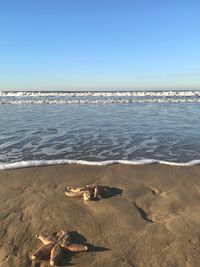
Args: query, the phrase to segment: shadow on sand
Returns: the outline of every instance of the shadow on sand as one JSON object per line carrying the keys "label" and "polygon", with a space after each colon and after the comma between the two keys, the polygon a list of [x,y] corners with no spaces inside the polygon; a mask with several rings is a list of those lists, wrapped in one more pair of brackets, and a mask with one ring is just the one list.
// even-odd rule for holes
{"label": "shadow on sand", "polygon": [[117,196],[117,195],[121,195],[123,191],[124,190],[115,187],[103,186],[101,193],[101,198],[99,199],[94,199],[98,201],[99,200],[102,198],[102,199],[106,199]]}
{"label": "shadow on sand", "polygon": [[[71,231],[70,234],[71,239],[71,243],[82,244],[87,245],[88,247],[88,252],[98,252],[109,251],[110,249],[103,247],[95,246],[91,244],[87,243],[87,239],[81,234],[76,231]],[[82,252],[65,252],[65,254],[60,262],[58,266],[71,266],[75,264],[70,264],[70,262],[75,254],[80,253]]]}

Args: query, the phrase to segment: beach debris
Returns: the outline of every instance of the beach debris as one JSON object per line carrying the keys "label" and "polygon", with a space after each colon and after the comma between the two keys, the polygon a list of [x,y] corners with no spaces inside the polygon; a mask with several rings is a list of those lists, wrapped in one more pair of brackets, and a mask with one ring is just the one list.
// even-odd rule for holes
{"label": "beach debris", "polygon": [[68,198],[69,197],[81,198],[87,201],[90,200],[94,200],[101,199],[103,190],[108,187],[95,184],[90,184],[92,185],[86,185],[82,187],[67,187],[65,190],[65,194]]}
{"label": "beach debris", "polygon": [[37,238],[44,244],[32,254],[32,260],[38,260],[38,261],[42,260],[46,258],[50,258],[50,266],[54,266],[58,264],[63,256],[65,251],[77,252],[81,252],[89,250],[88,249],[87,245],[83,244],[76,244],[71,242],[70,232],[68,231],[64,231],[62,228],[56,235],[52,236],[40,235],[36,235],[36,239]]}

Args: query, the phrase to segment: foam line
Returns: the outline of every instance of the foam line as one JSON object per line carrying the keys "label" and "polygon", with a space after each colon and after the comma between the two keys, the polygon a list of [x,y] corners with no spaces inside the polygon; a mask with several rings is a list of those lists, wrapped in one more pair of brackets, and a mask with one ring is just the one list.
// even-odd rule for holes
{"label": "foam line", "polygon": [[167,91],[84,91],[80,92],[76,91],[28,91],[0,91],[0,96],[11,97],[42,97],[55,96],[53,97],[62,96],[78,96],[76,97],[83,96],[95,96],[99,97],[122,96],[200,96],[200,90],[179,90],[181,91],[176,90],[176,91],[169,90]]}
{"label": "foam line", "polygon": [[55,91],[0,91],[0,104],[14,104],[12,105],[31,104],[37,105],[46,104],[55,104],[59,105],[68,104],[119,104],[142,103],[200,103],[200,90],[193,91],[191,90],[185,91],[181,91],[123,91],[113,91],[102,92],[82,91],[84,92]]}
{"label": "foam line", "polygon": [[161,160],[148,159],[136,160],[118,160],[98,161],[93,161],[77,160],[61,159],[59,160],[41,160],[25,161],[10,163],[0,163],[0,170],[14,169],[31,167],[46,166],[52,165],[71,164],[91,165],[98,166],[103,166],[116,164],[135,165],[160,164],[162,164],[176,166],[189,166],[200,165],[200,159],[198,160],[193,160],[188,162],[182,163],[165,161]]}
{"label": "foam line", "polygon": [[50,105],[57,104],[55,105],[72,104],[121,104],[142,103],[200,103],[200,98],[172,98],[154,98],[148,99],[150,98],[140,99],[139,98],[133,99],[114,99],[110,98],[112,99],[99,99],[95,100],[91,99],[85,99],[65,100],[59,99],[61,100],[53,99],[55,100],[47,99],[43,99],[37,100],[33,99],[31,100],[25,99],[21,100],[17,99],[17,100],[4,99],[0,100],[0,104],[11,104],[15,105],[28,104],[37,105],[46,104]]}

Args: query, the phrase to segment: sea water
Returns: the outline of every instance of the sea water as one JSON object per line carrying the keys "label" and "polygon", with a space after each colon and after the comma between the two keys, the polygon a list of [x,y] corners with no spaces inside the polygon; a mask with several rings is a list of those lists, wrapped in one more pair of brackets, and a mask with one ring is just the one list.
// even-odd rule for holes
{"label": "sea water", "polygon": [[118,162],[139,164],[159,162],[195,164],[199,163],[200,155],[200,91],[139,91],[135,92],[0,92],[0,169],[14,167],[63,163],[72,163],[105,164]]}

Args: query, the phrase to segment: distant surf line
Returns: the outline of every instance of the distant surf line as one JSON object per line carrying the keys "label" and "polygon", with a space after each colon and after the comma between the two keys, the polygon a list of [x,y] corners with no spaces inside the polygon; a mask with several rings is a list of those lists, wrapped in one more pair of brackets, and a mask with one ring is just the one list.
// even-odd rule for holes
{"label": "distant surf line", "polygon": [[200,103],[200,90],[192,91],[193,90],[185,91],[180,91],[84,91],[80,92],[76,91],[26,91],[0,91],[0,104],[11,104],[15,105],[26,104],[38,105],[43,104],[55,104],[59,105],[70,104],[119,104],[144,103]]}
{"label": "distant surf line", "polygon": [[157,99],[105,99],[89,100],[91,99],[85,100],[77,100],[79,99],[73,100],[50,100],[46,99],[40,100],[14,100],[4,99],[0,100],[0,104],[20,105],[22,104],[41,105],[45,104],[46,105],[66,105],[73,104],[77,105],[84,104],[92,104],[96,105],[101,104],[125,104],[144,103],[200,103],[200,98],[198,99],[195,98],[191,99],[192,98],[186,99],[177,99],[179,98],[173,99],[168,99],[161,98]]}
{"label": "distant surf line", "polygon": [[122,96],[172,96],[170,97],[175,96],[177,97],[182,96],[192,97],[190,96],[196,96],[194,97],[200,96],[200,90],[147,90],[123,91],[119,91],[115,90],[117,91],[0,91],[0,96],[13,97],[35,97],[62,96],[97,96],[101,97]]}

